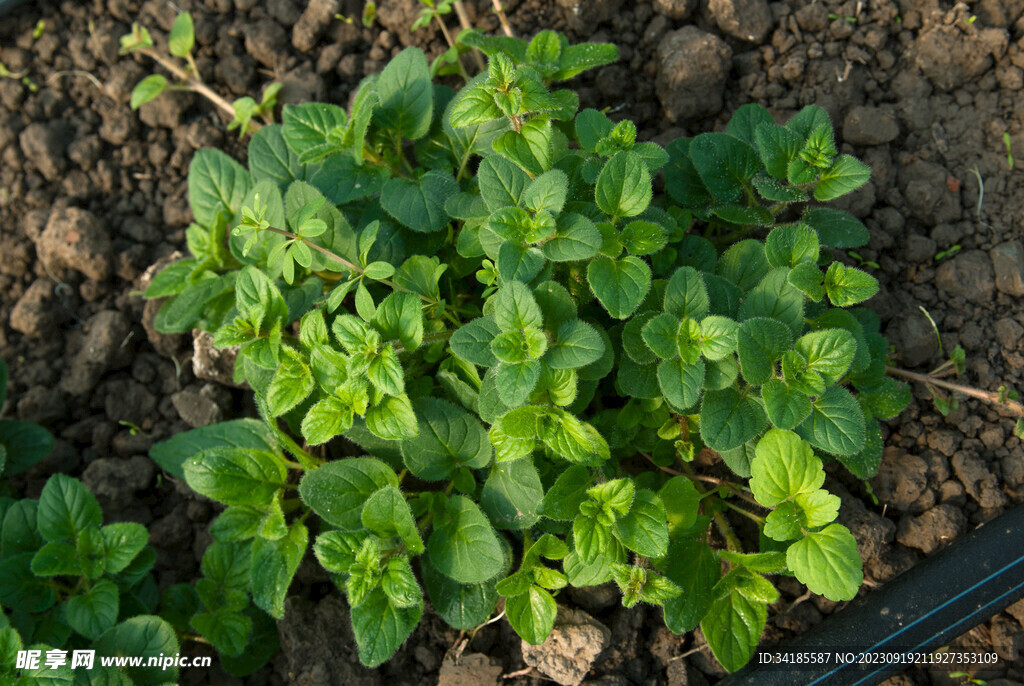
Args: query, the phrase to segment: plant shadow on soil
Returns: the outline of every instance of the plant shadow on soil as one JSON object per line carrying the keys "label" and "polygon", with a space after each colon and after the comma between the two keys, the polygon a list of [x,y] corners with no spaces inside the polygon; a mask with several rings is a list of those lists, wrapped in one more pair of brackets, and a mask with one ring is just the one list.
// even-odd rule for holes
{"label": "plant shadow on soil", "polygon": [[[967,351],[966,383],[985,389],[1024,386],[1024,249],[1019,228],[1024,219],[1024,177],[1009,165],[1002,134],[1024,151],[1024,127],[1014,113],[1024,111],[1024,0],[981,0],[968,9],[935,0],[889,2],[698,0],[504,0],[517,36],[552,27],[574,40],[611,41],[620,46],[621,60],[575,82],[583,107],[610,108],[610,115],[636,120],[641,138],[661,142],[719,128],[741,103],[763,103],[781,120],[810,103],[831,113],[844,148],[873,166],[873,180],[842,204],[867,224],[873,240],[858,259],[872,263],[882,291],[871,301],[904,367],[925,371],[941,360],[937,338],[921,307],[935,320],[945,352],[959,344]],[[157,306],[138,297],[149,266],[182,250],[189,214],[184,176],[195,149],[214,145],[241,159],[246,153],[211,107],[189,94],[168,94],[131,112],[127,97],[151,66],[117,55],[118,39],[135,20],[165,33],[174,17],[171,4],[154,0],[33,3],[0,21],[1,60],[14,72],[26,70],[38,90],[14,79],[0,79],[0,349],[13,374],[7,413],[48,426],[59,438],[53,455],[14,483],[26,496],[37,497],[47,476],[58,471],[79,476],[99,498],[108,521],[131,520],[150,526],[161,586],[195,579],[214,510],[209,503],[160,475],[146,455],[151,444],[187,428],[254,412],[244,392],[230,386],[229,364],[204,346],[194,362],[192,337],[159,335],[151,326]],[[566,682],[587,672],[592,684],[711,684],[723,675],[698,635],[673,636],[653,608],[622,609],[612,588],[568,592],[569,603],[593,616],[568,615],[560,644],[547,651],[527,651],[504,621],[485,627],[469,642],[430,613],[392,662],[374,671],[358,666],[345,603],[314,564],[302,565],[280,630],[283,651],[245,684],[491,684],[531,663]],[[859,539],[869,591],[1016,503],[1024,493],[1024,449],[1012,433],[1013,421],[992,407],[969,399],[943,418],[920,387],[910,408],[886,427],[882,469],[869,490],[841,470],[830,468],[830,489],[843,497],[840,519]],[[320,99],[345,104],[363,75],[376,72],[403,46],[416,44],[435,56],[446,46],[434,28],[408,32],[418,10],[414,0],[383,0],[373,28],[333,20],[334,11],[358,17],[363,3],[353,0],[304,3],[294,0],[178,0],[196,16],[199,68],[210,85],[230,98],[251,93],[273,78],[282,82],[281,103]],[[958,639],[958,647],[993,647],[1001,657],[998,667],[972,674],[1004,686],[1024,681],[1024,602]],[[767,645],[810,629],[838,607],[822,598],[803,598],[800,584],[784,579],[764,639]],[[946,672],[914,668],[887,684],[960,683]],[[499,29],[488,0],[465,2],[474,25],[492,33]],[[182,684],[239,682],[215,668],[182,674]],[[608,646],[599,653],[576,650],[592,640]],[[529,674],[502,683],[536,682]],[[46,30],[32,38],[40,17]]]}

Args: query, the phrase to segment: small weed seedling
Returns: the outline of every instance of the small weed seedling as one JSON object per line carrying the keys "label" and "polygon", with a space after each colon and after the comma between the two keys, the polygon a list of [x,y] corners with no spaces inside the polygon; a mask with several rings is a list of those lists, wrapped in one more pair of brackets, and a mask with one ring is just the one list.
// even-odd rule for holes
{"label": "small weed seedling", "polygon": [[[528,643],[539,644],[551,633],[563,589],[615,582],[626,605],[660,605],[668,628],[679,633],[701,626],[715,657],[731,672],[751,659],[778,593],[771,578],[786,573],[835,602],[855,597],[863,577],[855,538],[836,520],[840,499],[824,489],[823,455],[830,455],[860,480],[872,477],[883,455],[879,420],[896,416],[910,400],[909,386],[886,376],[887,345],[878,316],[861,305],[879,290],[874,276],[833,259],[833,252],[865,246],[869,234],[859,219],[825,204],[865,184],[869,168],[838,148],[825,110],[810,105],[781,126],[761,106],[741,106],[724,131],[675,140],[666,147],[638,140],[635,125],[580,106],[578,96],[556,84],[618,59],[612,44],[573,45],[551,30],[527,40],[462,31],[459,41],[488,56],[487,68],[457,91],[433,83],[426,55],[411,47],[360,84],[350,112],[326,102],[285,106],[281,125],[264,126],[250,139],[247,168],[217,150],[198,151],[189,170],[190,256],[157,274],[145,295],[166,298],[155,324],[163,332],[210,331],[219,347],[238,346],[235,379],[252,387],[261,416],[200,428],[153,447],[152,456],[168,473],[227,507],[214,523],[195,603],[183,598],[177,614],[228,658],[269,659],[260,612],[280,619],[294,574],[309,547],[348,601],[360,659],[371,667],[387,661],[419,624],[427,599],[445,622],[466,632],[494,619],[501,601],[509,625]],[[694,456],[704,451],[729,466],[731,478],[700,474]],[[739,516],[754,523],[761,535],[745,547],[731,524]],[[307,446],[339,447],[338,435],[359,447],[353,457]],[[663,173],[666,196],[654,196],[651,178]]]}
{"label": "small weed seedling", "polygon": [[959,252],[962,248],[961,244],[957,244],[944,251],[940,251],[934,256],[933,261],[938,262],[946,258],[951,257]]}
{"label": "small weed seedling", "polygon": [[1004,132],[1002,138],[1006,149],[1007,159],[1007,164],[1008,168],[1012,170],[1014,166],[1014,159],[1012,153],[1012,149],[1011,138],[1008,132]]}

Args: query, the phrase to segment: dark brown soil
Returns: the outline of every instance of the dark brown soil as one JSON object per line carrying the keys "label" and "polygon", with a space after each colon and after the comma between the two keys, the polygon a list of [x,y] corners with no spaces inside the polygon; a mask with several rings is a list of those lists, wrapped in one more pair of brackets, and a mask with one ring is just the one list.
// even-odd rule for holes
{"label": "dark brown soil", "polygon": [[[925,372],[942,360],[929,315],[942,334],[942,351],[961,344],[969,356],[962,382],[989,390],[1024,387],[1024,242],[1024,176],[1009,164],[1002,134],[1024,158],[1024,0],[982,0],[955,6],[946,1],[734,0],[504,0],[513,28],[521,36],[547,27],[567,32],[572,40],[612,41],[620,46],[621,60],[575,82],[583,104],[636,120],[642,138],[660,141],[719,128],[741,103],[761,102],[781,119],[812,102],[830,111],[844,146],[873,166],[874,180],[843,203],[871,230],[871,244],[859,254],[883,285],[873,302],[903,366]],[[26,70],[37,90],[13,79],[0,79],[0,352],[12,369],[7,414],[45,424],[59,437],[55,453],[14,484],[28,496],[36,496],[49,473],[77,474],[99,495],[108,521],[133,520],[150,526],[161,586],[195,578],[214,507],[160,475],[146,456],[150,445],[181,430],[250,412],[244,392],[226,385],[217,360],[194,355],[191,337],[161,336],[150,325],[156,310],[139,297],[147,267],[184,249],[184,230],[190,221],[184,174],[195,149],[215,145],[242,159],[246,148],[226,132],[222,116],[193,95],[164,96],[134,112],[127,107],[131,88],[153,65],[117,55],[119,37],[137,20],[156,32],[168,31],[175,9],[163,0],[40,1],[0,21],[0,58],[11,71]],[[883,469],[867,486],[836,470],[831,487],[843,497],[841,517],[860,540],[868,592],[1023,499],[1024,451],[1007,414],[972,399],[945,417],[935,410],[925,389],[915,388],[916,400],[902,416],[888,424]],[[331,19],[336,11],[358,18],[361,0],[312,0],[254,0],[176,0],[196,17],[200,72],[212,87],[230,98],[256,92],[271,79],[283,82],[282,103],[319,99],[345,104],[359,80],[410,43],[437,55],[445,45],[432,27],[410,35],[416,0],[383,0],[372,29]],[[490,684],[527,666],[520,643],[504,621],[485,627],[469,643],[430,613],[393,662],[373,672],[360,667],[352,651],[345,603],[335,594],[325,598],[326,578],[304,565],[280,631],[284,651],[246,684]],[[703,684],[722,675],[699,635],[673,636],[655,608],[621,609],[613,592],[571,591],[568,599],[598,621],[572,624],[563,637],[567,646],[580,636],[607,641],[587,675],[591,684]],[[964,646],[993,646],[1003,660],[973,675],[1003,686],[1024,682],[1024,604],[958,639]],[[808,630],[838,607],[785,582],[765,637],[772,642]],[[888,682],[892,684],[959,684],[946,673],[916,669]],[[465,2],[476,27],[497,31],[489,0]],[[563,656],[528,654],[529,663],[570,674],[582,667]],[[217,669],[182,674],[183,683],[237,684]],[[541,683],[529,674],[502,683]],[[31,36],[40,17],[46,29],[37,40]]]}

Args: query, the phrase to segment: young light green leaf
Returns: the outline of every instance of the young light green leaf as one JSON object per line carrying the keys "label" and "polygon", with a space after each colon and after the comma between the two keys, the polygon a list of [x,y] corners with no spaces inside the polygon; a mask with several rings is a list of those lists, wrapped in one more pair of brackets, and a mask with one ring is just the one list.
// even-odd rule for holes
{"label": "young light green leaf", "polygon": [[540,514],[551,519],[562,521],[571,521],[579,512],[579,505],[587,499],[587,490],[592,486],[592,477],[590,471],[585,465],[573,464],[564,470],[544,496],[539,509]]}
{"label": "young light green leaf", "polygon": [[154,74],[145,78],[136,85],[131,94],[130,99],[130,106],[132,110],[136,110],[144,104],[156,98],[168,88],[167,78],[159,74]]}
{"label": "young light green leaf", "polygon": [[286,413],[308,397],[315,387],[315,381],[308,365],[299,352],[283,346],[279,365],[268,387],[266,400],[271,416],[276,417]]}
{"label": "young light green leaf", "polygon": [[396,486],[388,485],[375,492],[366,500],[361,513],[361,521],[364,527],[381,538],[400,537],[410,552],[415,555],[422,553],[423,545],[416,527],[415,521],[403,495]]}
{"label": "young light green leaf", "polygon": [[811,400],[803,393],[787,386],[784,382],[777,379],[770,379],[761,387],[761,394],[769,420],[775,428],[790,430],[795,428],[809,416],[812,410]]}
{"label": "young light green leaf", "polygon": [[551,594],[535,585],[531,585],[526,593],[507,598],[505,612],[511,626],[522,639],[532,645],[541,645],[553,629],[557,613],[557,605]]}
{"label": "young light green leaf", "polygon": [[870,168],[866,165],[850,155],[839,155],[830,167],[822,172],[814,191],[815,198],[822,202],[829,201],[851,192],[865,184],[870,179]]}
{"label": "young light green leaf", "polygon": [[660,497],[653,492],[646,489],[637,489],[629,512],[615,521],[615,535],[621,543],[634,552],[652,558],[660,558],[666,554],[669,541],[669,531],[665,506]]}
{"label": "young light green leaf", "polygon": [[182,12],[177,15],[174,21],[168,37],[168,50],[173,56],[183,58],[189,55],[193,49],[195,40],[194,25],[190,12]]}
{"label": "young light green leaf", "polygon": [[819,489],[824,481],[824,472],[819,458],[815,456],[810,446],[795,433],[779,429],[770,429],[757,443],[755,457],[751,463],[751,473],[750,488],[758,502],[768,507],[772,507],[801,493],[808,493]]}
{"label": "young light green leaf", "polygon": [[831,524],[823,530],[809,533],[787,548],[787,565],[794,575],[812,591],[834,601],[846,601],[854,598],[863,579],[862,564],[857,548],[856,540],[846,527],[838,524]]}
{"label": "young light green leaf", "polygon": [[878,282],[873,276],[853,267],[848,267],[838,262],[833,262],[825,274],[824,287],[832,304],[838,307],[848,307],[868,300],[878,292],[879,288]]}
{"label": "young light green leaf", "polygon": [[378,404],[368,408],[365,416],[366,426],[373,434],[380,438],[391,441],[399,441],[411,439],[418,435],[418,426],[416,416],[409,399],[407,395],[403,394],[398,396],[388,396]]}
{"label": "young light green leaf", "polygon": [[734,672],[744,666],[754,654],[765,626],[767,617],[767,604],[751,599],[737,591],[732,591],[725,596],[717,599],[712,603],[701,623],[701,628],[715,657],[727,671]]}
{"label": "young light green leaf", "polygon": [[853,334],[844,329],[827,329],[808,333],[797,340],[794,349],[798,353],[807,361],[807,369],[820,374],[827,385],[837,384],[849,368],[853,360],[857,345]]}

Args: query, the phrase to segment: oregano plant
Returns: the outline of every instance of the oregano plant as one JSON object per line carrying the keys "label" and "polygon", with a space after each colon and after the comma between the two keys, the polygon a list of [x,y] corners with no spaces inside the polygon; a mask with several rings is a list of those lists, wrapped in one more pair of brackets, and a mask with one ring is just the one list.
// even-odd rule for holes
{"label": "oregano plant", "polygon": [[[701,626],[715,657],[731,672],[750,660],[764,627],[776,575],[791,575],[836,602],[855,597],[863,577],[853,534],[835,521],[840,500],[825,489],[825,463],[835,460],[859,478],[871,477],[881,463],[882,435],[877,421],[898,415],[910,398],[907,386],[886,377],[887,345],[874,312],[859,306],[879,290],[873,276],[833,259],[833,250],[860,247],[869,237],[863,224],[847,212],[822,205],[865,184],[869,168],[838,149],[828,115],[811,105],[780,126],[758,105],[740,107],[725,131],[676,140],[665,148],[638,140],[635,125],[580,106],[576,94],[555,84],[617,58],[614,45],[570,44],[551,30],[528,41],[475,34],[460,39],[488,56],[488,68],[457,91],[432,82],[425,54],[411,47],[359,86],[349,111],[325,102],[285,106],[281,124],[261,127],[249,144],[247,168],[215,149],[197,152],[187,180],[195,222],[186,232],[192,257],[171,264],[154,278],[146,297],[166,298],[155,323],[166,333],[205,328],[220,347],[236,347],[235,378],[254,390],[262,420],[242,419],[186,432],[152,449],[164,470],[227,507],[214,522],[191,626],[227,656],[266,650],[250,604],[279,619],[292,577],[309,548],[348,600],[361,660],[370,667],[385,662],[417,626],[427,602],[452,627],[469,631],[501,612],[524,641],[539,644],[552,632],[561,590],[615,582],[627,607],[642,602],[662,606],[667,627],[679,633]],[[737,516],[756,523],[760,537],[742,542],[731,526]],[[697,454],[728,466],[728,479],[697,468]],[[654,195],[653,180],[661,173],[666,194]]]}

